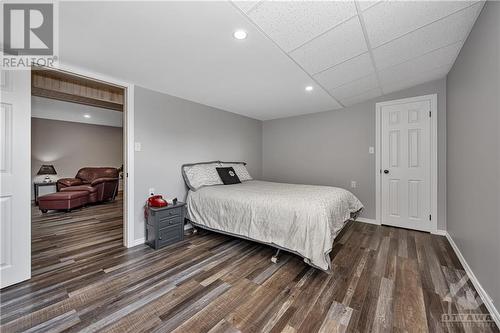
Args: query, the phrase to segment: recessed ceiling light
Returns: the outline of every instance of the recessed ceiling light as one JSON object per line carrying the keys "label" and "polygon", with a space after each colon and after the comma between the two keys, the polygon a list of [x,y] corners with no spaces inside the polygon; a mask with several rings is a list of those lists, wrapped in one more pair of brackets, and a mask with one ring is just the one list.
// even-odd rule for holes
{"label": "recessed ceiling light", "polygon": [[314,87],[312,86],[306,86],[305,89],[305,91],[309,92],[313,91]]}
{"label": "recessed ceiling light", "polygon": [[233,33],[233,37],[236,39],[241,40],[246,38],[247,36],[247,32],[243,30],[237,30]]}
{"label": "recessed ceiling light", "polygon": [[91,118],[91,115],[87,114],[82,115],[85,117],[83,118]]}

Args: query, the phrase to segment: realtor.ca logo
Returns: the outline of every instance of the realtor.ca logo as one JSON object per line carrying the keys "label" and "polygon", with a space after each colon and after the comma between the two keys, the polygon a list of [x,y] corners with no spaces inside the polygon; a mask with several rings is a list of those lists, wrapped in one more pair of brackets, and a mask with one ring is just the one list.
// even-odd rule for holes
{"label": "realtor.ca logo", "polygon": [[56,56],[55,21],[54,9],[55,5],[52,3],[16,3],[3,3],[3,49],[1,67],[11,69],[20,69],[27,68],[33,64],[45,66],[52,66],[57,58]]}

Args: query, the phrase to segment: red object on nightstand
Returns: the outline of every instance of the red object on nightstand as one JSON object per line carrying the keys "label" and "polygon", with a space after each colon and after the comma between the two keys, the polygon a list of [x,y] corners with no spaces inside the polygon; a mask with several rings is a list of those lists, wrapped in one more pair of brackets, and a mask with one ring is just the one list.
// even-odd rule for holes
{"label": "red object on nightstand", "polygon": [[161,195],[154,195],[148,198],[148,206],[153,207],[164,207],[168,205],[167,201],[163,199]]}

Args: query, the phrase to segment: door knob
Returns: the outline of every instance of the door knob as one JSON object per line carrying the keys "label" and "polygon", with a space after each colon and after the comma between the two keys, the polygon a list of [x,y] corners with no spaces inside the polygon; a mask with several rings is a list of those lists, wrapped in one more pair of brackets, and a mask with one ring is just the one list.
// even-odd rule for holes
{"label": "door knob", "polygon": [[384,172],[386,174],[390,173],[389,172],[389,170],[385,169]]}

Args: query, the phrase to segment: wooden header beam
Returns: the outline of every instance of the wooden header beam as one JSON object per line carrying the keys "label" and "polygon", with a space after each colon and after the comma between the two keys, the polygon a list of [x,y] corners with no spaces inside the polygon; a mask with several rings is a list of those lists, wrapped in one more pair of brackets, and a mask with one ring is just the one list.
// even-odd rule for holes
{"label": "wooden header beam", "polygon": [[46,69],[35,69],[33,68],[31,72],[32,78],[32,95],[47,98],[109,109],[123,112],[124,108],[124,89],[119,87],[58,71]]}

